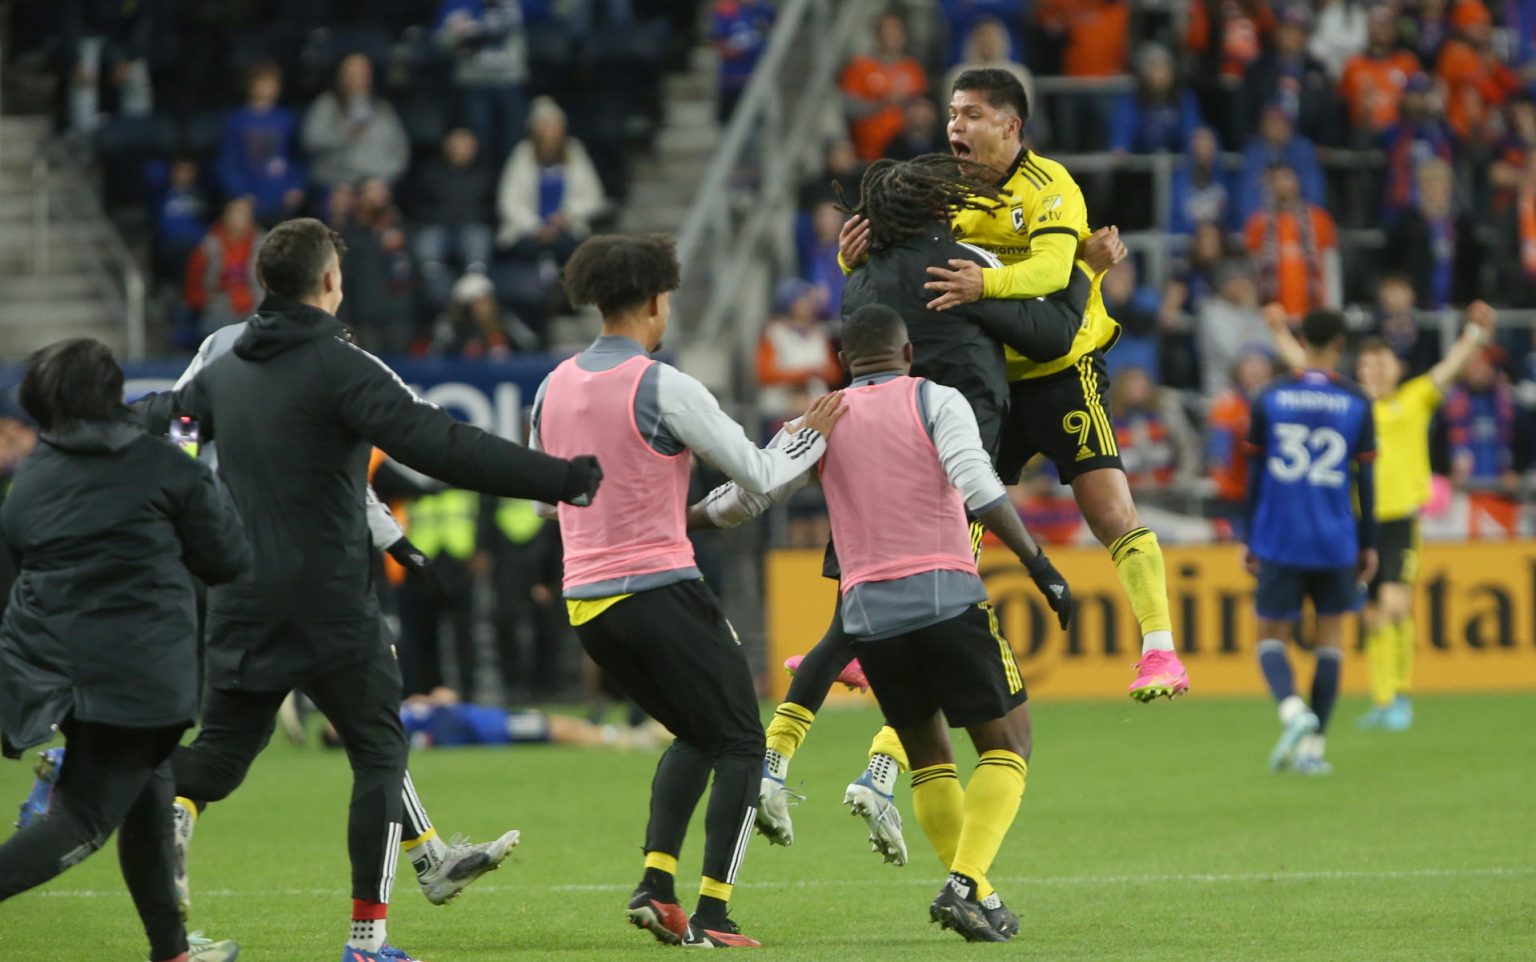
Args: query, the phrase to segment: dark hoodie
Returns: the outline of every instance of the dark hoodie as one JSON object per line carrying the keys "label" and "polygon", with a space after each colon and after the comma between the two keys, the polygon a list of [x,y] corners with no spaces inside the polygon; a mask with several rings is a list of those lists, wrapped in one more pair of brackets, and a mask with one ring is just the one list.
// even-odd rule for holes
{"label": "dark hoodie", "polygon": [[376,357],[350,344],[338,319],[316,308],[269,295],[231,351],[212,361],[177,392],[146,397],[135,405],[154,432],[162,431],[171,414],[189,414],[199,419],[205,436],[218,440],[219,471],[243,517],[256,560],[248,575],[210,592],[207,665],[210,684],[220,689],[286,690],[317,674],[366,658],[380,645],[377,599],[370,589],[371,570],[364,493],[370,449],[377,446],[401,463],[453,486],[502,496],[557,502],[569,476],[569,462],[538,453],[459,421],[415,395]]}
{"label": "dark hoodie", "polygon": [[251,552],[233,504],[210,470],[165,440],[148,436],[130,420],[73,423],[67,429],[41,435],[36,450],[21,463],[0,516],[6,542],[17,556],[20,570],[0,627],[0,723],[10,755],[49,739],[52,727],[71,714],[80,721],[143,728],[191,724],[198,704],[195,595],[189,571],[211,585],[229,581],[248,566]]}

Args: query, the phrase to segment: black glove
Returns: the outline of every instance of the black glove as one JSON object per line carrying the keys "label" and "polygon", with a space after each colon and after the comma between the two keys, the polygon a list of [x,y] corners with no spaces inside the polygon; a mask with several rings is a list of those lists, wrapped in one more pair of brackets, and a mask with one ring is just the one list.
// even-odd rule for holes
{"label": "black glove", "polygon": [[431,559],[405,537],[401,537],[384,550],[405,569],[409,577],[418,579],[430,596],[440,600],[447,597],[447,587],[443,582],[440,574]]}
{"label": "black glove", "polygon": [[1042,552],[1026,564],[1026,570],[1037,587],[1046,599],[1051,609],[1057,613],[1060,627],[1065,629],[1070,621],[1074,604],[1070,588],[1065,579]]}
{"label": "black glove", "polygon": [[564,487],[560,495],[560,501],[579,507],[590,506],[603,477],[603,473],[596,456],[584,455],[569,459],[570,470]]}

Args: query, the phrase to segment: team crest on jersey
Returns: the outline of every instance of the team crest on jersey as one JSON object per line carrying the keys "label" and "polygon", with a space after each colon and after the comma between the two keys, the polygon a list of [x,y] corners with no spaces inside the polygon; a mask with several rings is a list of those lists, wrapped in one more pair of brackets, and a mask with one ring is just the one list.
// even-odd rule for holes
{"label": "team crest on jersey", "polygon": [[1011,211],[1013,226],[1016,231],[1022,231],[1025,221],[1025,214],[1023,209],[1020,205],[1019,207],[1013,207]]}

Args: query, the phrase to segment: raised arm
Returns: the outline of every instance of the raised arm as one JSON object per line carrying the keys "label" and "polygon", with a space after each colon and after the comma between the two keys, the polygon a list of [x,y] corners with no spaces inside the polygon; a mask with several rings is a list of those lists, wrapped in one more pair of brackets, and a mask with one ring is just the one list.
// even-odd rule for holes
{"label": "raised arm", "polygon": [[1484,301],[1474,301],[1467,306],[1465,316],[1467,323],[1459,337],[1442,360],[1431,368],[1428,375],[1435,388],[1442,393],[1453,383],[1493,332],[1497,316],[1496,311]]}
{"label": "raised arm", "polygon": [[1305,350],[1290,327],[1285,310],[1282,306],[1276,303],[1270,303],[1263,308],[1263,319],[1270,332],[1271,338],[1277,357],[1287,369],[1301,369],[1306,367],[1306,357]]}

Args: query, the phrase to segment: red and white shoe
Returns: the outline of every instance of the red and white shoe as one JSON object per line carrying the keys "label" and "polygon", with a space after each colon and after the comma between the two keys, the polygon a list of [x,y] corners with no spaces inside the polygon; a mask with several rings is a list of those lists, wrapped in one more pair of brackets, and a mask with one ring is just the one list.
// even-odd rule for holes
{"label": "red and white shoe", "polygon": [[673,945],[680,944],[689,933],[688,917],[678,903],[662,901],[642,886],[636,890],[626,909],[626,915],[631,924],[650,932],[658,941]]}
{"label": "red and white shoe", "polygon": [[761,943],[743,934],[734,921],[727,918],[722,925],[708,926],[696,921],[690,921],[687,934],[682,942],[685,947],[704,948],[761,948]]}
{"label": "red and white shoe", "polygon": [[1145,653],[1136,664],[1138,675],[1128,688],[1130,697],[1141,702],[1148,702],[1156,698],[1165,696],[1171,699],[1189,691],[1189,676],[1174,650],[1153,650]]}
{"label": "red and white shoe", "polygon": [[[860,692],[867,692],[869,688],[869,683],[858,660],[852,658],[834,681],[844,685],[851,690],[856,690]],[[784,666],[791,675],[795,674],[804,659],[804,655],[794,655],[784,661]]]}

